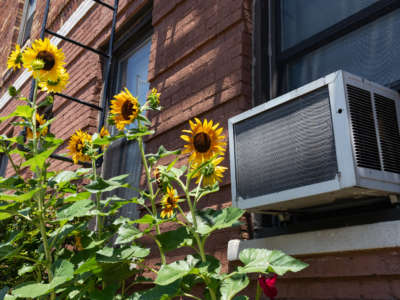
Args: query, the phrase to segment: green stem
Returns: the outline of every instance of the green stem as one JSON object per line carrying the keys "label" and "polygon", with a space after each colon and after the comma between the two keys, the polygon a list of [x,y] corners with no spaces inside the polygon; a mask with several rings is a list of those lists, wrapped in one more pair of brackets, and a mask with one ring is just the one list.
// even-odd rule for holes
{"label": "green stem", "polygon": [[8,151],[6,153],[7,157],[11,164],[14,170],[17,175],[21,175],[18,173],[20,172],[19,167],[16,166],[11,156]]}
{"label": "green stem", "polygon": [[262,293],[260,285],[259,285],[257,281],[256,286],[257,286],[256,289],[256,295],[255,300],[260,300],[261,298]]}
{"label": "green stem", "polygon": [[[44,199],[45,191],[43,188],[45,177],[45,170],[40,170],[38,169],[36,174],[40,179],[41,188],[38,194],[37,200],[39,216],[40,231],[44,249],[46,260],[46,270],[47,268],[49,282],[53,281],[53,273],[51,268],[52,264],[52,256],[49,247],[47,238],[47,234],[45,226],[45,222]],[[33,110],[32,120],[33,146],[33,156],[38,155],[38,145],[39,141],[37,137],[37,127],[36,123],[37,105],[36,103],[38,86],[38,82],[39,81],[35,80],[34,91],[32,102]],[[55,299],[55,292],[50,293],[50,299],[53,300]]]}
{"label": "green stem", "polygon": [[[142,137],[138,137],[138,142],[142,160],[146,175],[146,179],[148,188],[149,190],[153,216],[155,217],[157,216],[157,212],[155,202],[155,197],[153,187],[151,182],[151,178],[150,169],[148,165],[147,160],[145,156]],[[165,265],[166,263],[166,258],[163,250],[160,243],[159,243],[157,239],[155,239],[157,245],[159,249],[162,264]],[[162,233],[160,229],[159,224],[156,224],[156,231],[158,235]],[[139,124],[138,126],[140,127],[140,122],[138,122]]]}
{"label": "green stem", "polygon": [[183,293],[184,296],[194,299],[198,300],[202,300],[202,299],[191,294],[187,293]]}
{"label": "green stem", "polygon": [[[102,231],[102,219],[100,215],[98,213],[96,216],[96,225],[97,235],[99,240],[101,239]],[[97,175],[96,162],[95,158],[92,158],[92,166],[93,178],[95,182],[97,179]],[[101,212],[100,201],[100,194],[98,191],[96,194],[96,208],[98,212]]]}

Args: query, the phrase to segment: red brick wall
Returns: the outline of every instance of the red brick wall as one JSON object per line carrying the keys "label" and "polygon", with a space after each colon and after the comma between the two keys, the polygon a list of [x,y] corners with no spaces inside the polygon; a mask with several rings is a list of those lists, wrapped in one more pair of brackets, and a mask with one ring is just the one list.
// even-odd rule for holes
{"label": "red brick wall", "polygon": [[[156,87],[162,93],[161,104],[166,109],[152,118],[156,133],[147,142],[147,150],[154,151],[161,144],[173,149],[184,144],[179,138],[181,129],[187,128],[187,120],[196,117],[213,119],[225,128],[223,134],[227,135],[227,119],[251,107],[251,0],[154,0],[152,16],[153,32],[148,78],[152,87]],[[386,250],[304,257],[311,267],[300,273],[278,280],[279,299],[313,300],[322,299],[400,299],[400,254],[398,248]],[[102,66],[98,56],[68,43],[61,43],[67,58],[67,68],[72,78],[65,93],[95,104],[100,104],[102,83]],[[97,111],[57,97],[54,104],[54,112],[57,118],[51,129],[58,137],[67,140],[76,129],[82,128],[94,132],[99,118]],[[0,20],[1,59],[0,64],[1,95],[6,92],[6,87],[14,81],[20,73],[5,77],[6,58],[16,40],[24,1],[1,1]],[[96,48],[102,47],[108,42],[111,23],[111,11],[96,4],[80,24],[68,36]],[[234,228],[216,233],[208,241],[208,250],[222,262],[224,271],[228,269],[226,250],[228,240],[241,237],[241,228]],[[77,0],[53,0],[48,25],[56,32],[82,2]],[[148,1],[142,0],[121,0],[118,16],[117,30],[122,28],[139,10]],[[217,195],[207,198],[201,203],[201,207],[224,207],[230,204],[230,179],[227,173],[220,191]],[[34,38],[38,37],[45,4],[45,0],[39,0],[32,34]],[[17,104],[13,100],[0,111],[1,116],[13,111]],[[77,167],[64,162],[55,161],[52,168],[61,169]],[[171,253],[169,260],[180,258],[187,254],[188,250],[179,250]],[[0,124],[0,133],[7,133],[11,127],[7,124]],[[28,95],[30,86],[30,81],[23,88],[23,94]],[[248,289],[250,296],[254,291],[254,281]],[[58,153],[66,153],[65,144]],[[157,257],[157,251],[152,251],[153,259]]]}

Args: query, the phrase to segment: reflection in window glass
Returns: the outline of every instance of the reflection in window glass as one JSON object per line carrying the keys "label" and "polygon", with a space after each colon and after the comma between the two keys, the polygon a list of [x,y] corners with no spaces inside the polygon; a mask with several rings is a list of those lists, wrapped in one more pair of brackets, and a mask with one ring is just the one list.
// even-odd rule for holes
{"label": "reflection in window glass", "polygon": [[291,90],[330,73],[340,69],[350,72],[375,82],[385,85],[392,83],[400,79],[400,9],[395,11],[327,45],[308,54],[287,66],[287,70],[288,90]]}
{"label": "reflection in window glass", "polygon": [[283,0],[281,2],[282,50],[284,50],[297,44],[303,40],[335,24],[377,1],[378,0],[292,0]]}

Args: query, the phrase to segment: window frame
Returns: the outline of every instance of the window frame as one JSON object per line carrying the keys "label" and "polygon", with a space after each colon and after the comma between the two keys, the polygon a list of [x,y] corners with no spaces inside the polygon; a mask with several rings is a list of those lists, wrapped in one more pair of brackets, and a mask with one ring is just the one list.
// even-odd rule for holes
{"label": "window frame", "polygon": [[[18,37],[17,42],[19,45],[23,46],[30,40],[31,30],[32,32],[33,20],[35,15],[37,3],[37,0],[35,2],[35,7],[33,8],[33,12],[32,16],[29,17],[28,14],[29,8],[29,4],[30,0],[25,0],[22,17],[21,20],[19,33]],[[31,24],[29,30],[29,37],[25,40],[24,40],[27,34],[27,30],[28,30],[27,26],[29,22],[29,18],[31,18],[32,18]]]}

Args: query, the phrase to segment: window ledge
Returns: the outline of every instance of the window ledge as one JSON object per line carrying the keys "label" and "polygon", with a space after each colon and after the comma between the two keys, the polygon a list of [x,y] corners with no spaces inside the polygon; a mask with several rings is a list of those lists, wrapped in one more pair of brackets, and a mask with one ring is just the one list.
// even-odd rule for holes
{"label": "window ledge", "polygon": [[255,248],[278,249],[290,255],[304,255],[363,250],[369,250],[383,248],[400,247],[400,221],[389,221],[384,222],[331,229],[277,236],[251,240],[230,240],[228,244],[227,257],[229,261],[234,261],[238,260],[240,251],[247,248]]}

